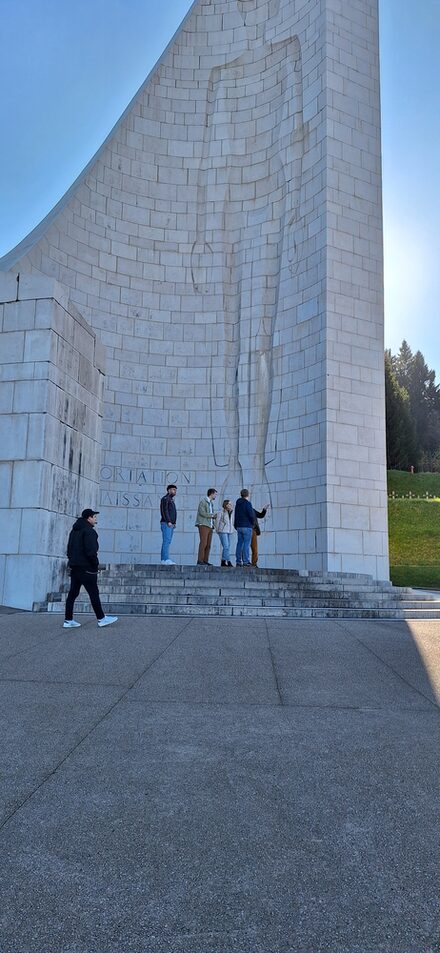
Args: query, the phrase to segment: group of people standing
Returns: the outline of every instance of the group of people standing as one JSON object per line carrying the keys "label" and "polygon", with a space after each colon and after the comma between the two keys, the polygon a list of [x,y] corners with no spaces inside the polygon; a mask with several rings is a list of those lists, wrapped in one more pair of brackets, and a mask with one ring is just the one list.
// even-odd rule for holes
{"label": "group of people standing", "polygon": [[[232,567],[231,556],[232,537],[236,530],[237,536],[235,555],[235,563],[237,567],[246,566],[258,566],[258,538],[260,531],[258,520],[266,516],[269,503],[260,511],[255,510],[250,501],[250,493],[248,489],[242,489],[235,505],[228,499],[223,500],[220,512],[216,512],[214,504],[217,496],[217,489],[209,488],[206,495],[199,502],[195,524],[199,533],[199,544],[197,558],[197,565],[212,566],[209,560],[214,531],[218,534],[221,546],[221,567]],[[165,565],[175,565],[170,558],[170,547],[177,520],[177,513],[175,499],[177,488],[174,484],[169,484],[160,504],[160,513],[162,537],[161,563]]]}

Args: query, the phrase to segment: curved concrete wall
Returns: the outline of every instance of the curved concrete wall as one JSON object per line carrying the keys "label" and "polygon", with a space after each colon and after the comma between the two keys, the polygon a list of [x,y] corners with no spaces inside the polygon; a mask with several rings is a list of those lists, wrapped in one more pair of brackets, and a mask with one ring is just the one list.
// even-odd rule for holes
{"label": "curved concrete wall", "polygon": [[195,552],[194,517],[198,500],[210,485],[234,499],[243,485],[251,485],[255,506],[273,505],[261,546],[261,564],[298,568],[367,571],[384,579],[387,573],[382,347],[380,157],[376,1],[314,0],[215,0],[195,3],[176,37],[97,157],[48,219],[2,263],[2,268],[37,271],[58,279],[106,347],[107,360],[101,483],[101,541],[104,558],[113,561],[157,561],[160,548],[158,501],[167,482],[178,483],[179,525],[173,541],[172,558],[191,563]]}

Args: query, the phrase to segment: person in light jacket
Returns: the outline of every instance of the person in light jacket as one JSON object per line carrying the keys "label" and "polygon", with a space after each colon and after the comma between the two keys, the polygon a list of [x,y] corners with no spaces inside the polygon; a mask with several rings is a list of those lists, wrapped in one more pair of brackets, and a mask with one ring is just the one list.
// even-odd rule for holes
{"label": "person in light jacket", "polygon": [[216,523],[216,530],[219,536],[222,548],[221,561],[221,567],[231,567],[230,552],[231,536],[234,531],[233,518],[233,505],[231,501],[226,499],[222,504],[222,508],[218,516]]}
{"label": "person in light jacket", "polygon": [[216,515],[214,512],[214,502],[218,492],[213,488],[208,488],[206,497],[202,498],[199,503],[195,525],[199,528],[199,544],[197,561],[197,565],[211,565],[209,562],[209,557],[213,531],[216,519]]}

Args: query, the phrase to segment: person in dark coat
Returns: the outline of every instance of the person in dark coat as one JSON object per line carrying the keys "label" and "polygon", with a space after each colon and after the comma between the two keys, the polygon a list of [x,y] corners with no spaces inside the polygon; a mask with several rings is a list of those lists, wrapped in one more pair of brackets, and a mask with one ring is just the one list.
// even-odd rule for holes
{"label": "person in dark coat", "polygon": [[251,565],[250,554],[250,546],[255,518],[254,511],[249,499],[250,495],[248,488],[240,490],[240,497],[236,502],[234,516],[234,526],[237,531],[236,562],[237,567]]}
{"label": "person in dark coat", "polygon": [[258,536],[261,535],[261,530],[258,521],[259,519],[263,519],[266,515],[269,505],[268,503],[260,512],[253,508],[254,516],[254,523],[251,542],[252,564],[253,567],[257,567],[258,561]]}
{"label": "person in dark coat", "polygon": [[82,512],[81,517],[76,520],[69,535],[67,550],[68,562],[71,573],[71,586],[66,600],[64,628],[79,628],[81,624],[73,619],[73,612],[74,604],[82,585],[86,589],[98,622],[98,626],[103,627],[116,622],[118,617],[105,614],[101,604],[97,582],[97,576],[99,568],[98,552],[99,546],[97,533],[95,528],[98,512],[86,507]]}
{"label": "person in dark coat", "polygon": [[171,543],[176,525],[177,515],[175,500],[177,489],[176,485],[172,484],[167,486],[167,491],[160,501],[160,522],[162,535],[161,564],[171,566],[176,564],[170,559],[169,552]]}

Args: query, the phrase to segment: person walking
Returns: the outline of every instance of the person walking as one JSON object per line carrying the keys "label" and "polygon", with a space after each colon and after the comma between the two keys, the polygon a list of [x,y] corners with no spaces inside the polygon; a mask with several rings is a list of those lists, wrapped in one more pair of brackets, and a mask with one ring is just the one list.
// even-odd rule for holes
{"label": "person walking", "polygon": [[74,524],[69,536],[67,550],[68,562],[71,573],[71,583],[69,592],[66,599],[64,628],[73,628],[80,627],[81,623],[73,619],[73,612],[74,604],[82,585],[86,589],[96,616],[99,628],[112,624],[117,621],[118,617],[105,614],[102,607],[97,582],[97,576],[99,568],[98,551],[98,535],[95,529],[98,512],[86,507],[82,512],[81,516]]}
{"label": "person walking", "polygon": [[161,564],[171,566],[176,564],[169,558],[169,551],[175,528],[177,517],[177,512],[175,502],[175,496],[177,492],[176,485],[168,484],[166,494],[161,498],[160,505],[160,515],[161,521],[160,523],[162,535],[161,560]]}
{"label": "person walking", "polygon": [[210,565],[209,560],[210,550],[214,526],[215,526],[216,516],[214,512],[214,504],[217,494],[217,490],[213,488],[208,488],[206,497],[200,500],[198,507],[195,525],[198,527],[199,535],[199,544],[197,561],[197,565]]}
{"label": "person walking", "polygon": [[230,500],[224,500],[222,504],[222,508],[216,522],[216,530],[218,534],[222,548],[221,559],[221,567],[233,567],[230,558],[230,546],[232,533],[234,532],[233,519],[233,505]]}
{"label": "person walking", "polygon": [[263,519],[266,515],[269,505],[268,503],[260,512],[253,508],[254,516],[254,523],[251,541],[252,566],[257,568],[258,560],[258,538],[261,534],[261,531],[258,520]]}
{"label": "person walking", "polygon": [[234,525],[237,532],[236,561],[237,567],[251,565],[250,552],[250,546],[255,518],[254,511],[249,499],[250,494],[248,489],[242,489],[240,493],[240,497],[236,502],[234,516]]}

